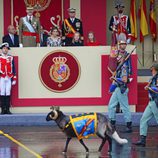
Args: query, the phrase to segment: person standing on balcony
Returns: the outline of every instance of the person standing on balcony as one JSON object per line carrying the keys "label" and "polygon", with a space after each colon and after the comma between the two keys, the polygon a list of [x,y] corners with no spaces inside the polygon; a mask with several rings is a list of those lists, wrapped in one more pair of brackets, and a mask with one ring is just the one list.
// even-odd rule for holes
{"label": "person standing on balcony", "polygon": [[27,11],[27,16],[23,17],[20,18],[19,27],[19,44],[20,42],[19,46],[22,47],[33,47],[40,46],[40,28],[41,28],[39,19],[33,16],[34,8],[30,6],[28,8],[27,6],[26,13]]}
{"label": "person standing on balcony", "polygon": [[80,19],[76,18],[76,9],[72,8],[69,8],[68,10],[69,14],[69,18],[64,20],[64,21],[62,25],[62,39],[65,46],[70,46],[75,33],[78,32],[79,32],[81,36],[81,40],[83,41],[83,32],[82,21]]}

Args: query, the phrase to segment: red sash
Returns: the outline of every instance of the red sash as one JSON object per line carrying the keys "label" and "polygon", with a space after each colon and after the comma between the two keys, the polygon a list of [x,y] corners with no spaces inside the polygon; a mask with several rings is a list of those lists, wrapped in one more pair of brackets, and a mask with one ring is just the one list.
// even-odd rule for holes
{"label": "red sash", "polygon": [[23,36],[36,36],[36,43],[40,43],[39,34],[37,33],[24,31],[23,34]]}

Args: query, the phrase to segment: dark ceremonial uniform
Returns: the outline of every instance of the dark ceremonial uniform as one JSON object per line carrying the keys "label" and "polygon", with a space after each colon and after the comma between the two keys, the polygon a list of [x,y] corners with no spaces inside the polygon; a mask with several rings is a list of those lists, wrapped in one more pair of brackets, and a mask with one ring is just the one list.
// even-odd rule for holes
{"label": "dark ceremonial uniform", "polygon": [[82,39],[83,37],[83,30],[82,23],[80,19],[74,18],[73,22],[70,18],[66,19],[65,19],[62,25],[62,36],[65,37],[64,44],[65,42],[65,46],[70,46],[72,42],[72,38],[73,38],[75,32],[79,32],[81,36]]}
{"label": "dark ceremonial uniform", "polygon": [[109,29],[111,31],[113,31],[113,38],[114,38],[116,39],[112,39],[115,44],[117,44],[119,36],[121,33],[125,35],[127,41],[131,34],[131,31],[130,21],[129,17],[126,15],[113,15],[110,20]]}

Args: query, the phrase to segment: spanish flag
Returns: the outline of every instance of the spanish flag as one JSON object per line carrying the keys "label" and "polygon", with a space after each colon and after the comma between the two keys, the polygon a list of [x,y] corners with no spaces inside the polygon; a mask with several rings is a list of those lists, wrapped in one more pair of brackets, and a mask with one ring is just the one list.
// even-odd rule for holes
{"label": "spanish flag", "polygon": [[148,26],[146,12],[146,5],[145,0],[140,0],[139,16],[140,18],[140,42],[144,41],[144,36],[148,35],[149,31],[148,33]]}
{"label": "spanish flag", "polygon": [[130,13],[130,17],[131,31],[131,40],[134,41],[137,39],[137,28],[136,13],[136,4],[135,0],[131,0]]}
{"label": "spanish flag", "polygon": [[153,41],[156,41],[157,37],[157,29],[156,26],[157,28],[156,23],[156,15],[155,4],[155,0],[150,0],[150,9],[149,20],[150,30]]}

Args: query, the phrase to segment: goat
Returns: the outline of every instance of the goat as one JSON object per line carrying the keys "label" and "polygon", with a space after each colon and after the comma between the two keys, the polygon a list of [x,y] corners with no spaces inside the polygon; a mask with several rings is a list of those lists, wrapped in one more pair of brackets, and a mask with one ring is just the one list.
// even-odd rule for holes
{"label": "goat", "polygon": [[[118,133],[116,132],[115,127],[112,126],[106,117],[106,116],[100,113],[96,113],[97,119],[97,124],[95,133],[98,137],[102,139],[101,145],[100,146],[98,150],[98,152],[102,152],[101,151],[106,141],[107,140],[108,140],[109,146],[109,152],[113,151],[112,150],[112,138],[117,142],[122,145],[128,143],[127,139],[123,139],[119,137]],[[52,111],[49,113],[48,114],[46,118],[47,121],[51,121],[51,120],[55,121],[59,128],[66,134],[67,138],[66,144],[64,149],[63,154],[66,154],[68,147],[68,145],[72,137],[77,137],[76,133],[73,127],[71,122],[70,124],[70,116],[63,114],[62,110],[61,112],[59,108],[60,107],[51,107]],[[88,155],[89,151],[88,147],[84,144],[83,139],[79,139],[79,142],[83,145]]]}

